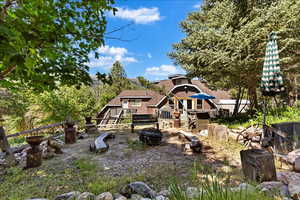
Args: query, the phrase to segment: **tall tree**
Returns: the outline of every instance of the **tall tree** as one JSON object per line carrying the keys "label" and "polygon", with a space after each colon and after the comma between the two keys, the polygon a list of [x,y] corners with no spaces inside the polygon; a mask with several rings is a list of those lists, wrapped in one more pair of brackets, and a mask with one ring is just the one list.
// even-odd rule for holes
{"label": "tall tree", "polygon": [[81,82],[88,83],[91,81],[89,76],[87,63],[89,59],[88,54],[104,44],[104,33],[106,29],[105,11],[116,11],[112,6],[115,0],[59,0],[24,0],[20,1],[16,0],[0,0],[0,87],[15,87],[17,83],[30,86],[37,89],[54,88],[59,84],[77,84]]}
{"label": "tall tree", "polygon": [[115,81],[123,79],[126,79],[127,77],[126,73],[122,65],[119,61],[116,61],[112,66],[111,70],[109,74],[112,78]]}
{"label": "tall tree", "polygon": [[204,9],[191,13],[181,24],[182,29],[186,33],[186,37],[178,43],[173,45],[174,51],[169,54],[176,64],[180,64],[186,71],[195,76],[201,76],[219,87],[226,88],[235,88],[242,93],[246,87],[251,103],[251,107],[258,107],[257,98],[257,88],[259,86],[265,48],[268,34],[272,31],[277,31],[279,36],[279,43],[281,62],[284,70],[288,68],[287,66],[297,63],[300,59],[295,56],[299,53],[300,33],[298,26],[300,19],[299,13],[300,9],[300,2],[296,0],[281,0],[277,1],[257,0],[245,0],[239,1],[221,0],[217,1],[207,0]]}

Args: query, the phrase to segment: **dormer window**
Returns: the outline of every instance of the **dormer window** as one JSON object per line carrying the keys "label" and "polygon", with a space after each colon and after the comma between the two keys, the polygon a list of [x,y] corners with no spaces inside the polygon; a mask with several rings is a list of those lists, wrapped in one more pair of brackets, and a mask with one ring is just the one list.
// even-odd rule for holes
{"label": "dormer window", "polygon": [[174,85],[190,84],[191,82],[191,80],[184,75],[182,75],[178,74],[178,75],[169,76],[169,79],[171,79]]}

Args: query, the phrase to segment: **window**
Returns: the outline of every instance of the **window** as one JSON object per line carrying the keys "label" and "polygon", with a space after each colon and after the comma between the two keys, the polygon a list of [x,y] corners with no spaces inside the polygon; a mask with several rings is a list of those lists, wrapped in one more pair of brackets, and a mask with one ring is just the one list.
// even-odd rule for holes
{"label": "window", "polygon": [[168,103],[169,101],[169,107],[172,109],[174,109],[174,101],[171,99],[169,99]]}
{"label": "window", "polygon": [[202,100],[198,99],[197,100],[197,109],[202,109]]}
{"label": "window", "polygon": [[187,109],[192,109],[192,101],[193,100],[189,99],[187,101]]}
{"label": "window", "polygon": [[183,99],[179,99],[178,102],[178,109],[183,109]]}
{"label": "window", "polygon": [[130,100],[130,103],[132,107],[140,107],[142,105],[141,100],[142,99],[133,99],[135,100]]}

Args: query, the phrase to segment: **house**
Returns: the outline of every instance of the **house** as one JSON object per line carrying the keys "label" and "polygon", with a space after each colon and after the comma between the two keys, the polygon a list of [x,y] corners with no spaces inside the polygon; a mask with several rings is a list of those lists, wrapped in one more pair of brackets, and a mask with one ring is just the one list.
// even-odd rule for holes
{"label": "house", "polygon": [[[182,115],[187,115],[191,112],[206,112],[211,113],[216,112],[224,107],[228,108],[227,102],[232,101],[231,97],[227,91],[219,90],[213,90],[209,89],[206,82],[202,80],[192,80],[184,75],[178,74],[167,77],[169,79],[155,82],[154,84],[164,92],[160,92],[149,90],[124,90],[116,97],[109,102],[99,113],[97,117],[102,121],[109,118],[113,119],[112,123],[116,123],[118,118],[122,115],[127,112],[145,114],[153,114],[160,115],[162,112],[171,117],[174,110],[180,111]],[[215,99],[207,100],[201,100],[188,97],[196,93],[205,93],[216,97]],[[227,105],[222,105],[224,101]]]}

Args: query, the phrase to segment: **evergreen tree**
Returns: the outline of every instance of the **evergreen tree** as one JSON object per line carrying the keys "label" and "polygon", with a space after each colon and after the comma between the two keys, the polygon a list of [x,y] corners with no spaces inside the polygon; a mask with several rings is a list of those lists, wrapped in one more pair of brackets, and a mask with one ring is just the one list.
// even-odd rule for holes
{"label": "evergreen tree", "polygon": [[300,1],[294,0],[280,0],[276,1],[258,0],[250,1],[244,0],[240,1],[224,0],[207,0],[204,5],[204,9],[191,13],[181,24],[182,29],[186,33],[186,37],[178,43],[173,45],[174,51],[169,54],[176,64],[180,64],[188,73],[194,76],[202,77],[220,88],[234,88],[241,93],[243,93],[243,88],[247,89],[252,108],[258,108],[257,97],[257,89],[259,86],[268,34],[272,31],[276,31],[279,36],[278,41],[282,68],[287,78],[288,72],[295,63],[299,62],[300,38],[300,31],[299,27],[300,19]]}

